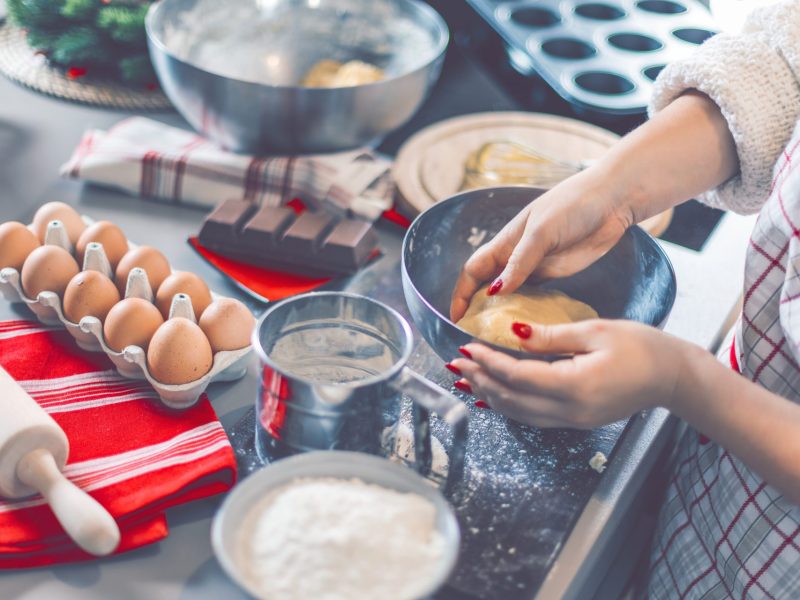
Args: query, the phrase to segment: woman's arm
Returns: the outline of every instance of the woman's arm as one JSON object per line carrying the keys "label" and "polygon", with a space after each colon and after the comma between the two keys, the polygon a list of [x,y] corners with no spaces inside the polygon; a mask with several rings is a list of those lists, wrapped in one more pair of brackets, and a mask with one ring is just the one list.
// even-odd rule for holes
{"label": "woman's arm", "polygon": [[704,95],[690,92],[679,98],[649,121],[615,145],[604,157],[587,170],[562,182],[533,202],[467,261],[454,290],[451,308],[451,318],[456,321],[463,315],[471,297],[482,284],[491,278],[500,282],[498,294],[513,292],[534,271],[544,277],[566,276],[585,268],[613,246],[629,226],[725,181],[737,173],[738,165],[734,142],[724,119],[716,105]]}
{"label": "woman's arm", "polygon": [[535,353],[574,353],[575,357],[550,363],[537,360],[519,360],[476,343],[465,346],[467,358],[454,359],[451,365],[461,372],[475,394],[493,408],[518,421],[541,427],[568,427],[591,428],[626,418],[639,410],[663,406],[724,447],[796,503],[800,503],[800,406],[755,384],[718,362],[713,355],[690,343],[638,323],[599,320],[556,326],[518,325],[515,330],[525,350]]}
{"label": "woman's arm", "polygon": [[800,405],[777,395],[743,377],[722,364],[713,356],[693,346],[687,359],[687,368],[681,392],[675,394],[669,407],[671,411],[743,461],[768,482],[783,492],[792,502],[800,504]]}
{"label": "woman's arm", "polygon": [[694,91],[689,91],[611,148],[594,167],[605,178],[610,194],[616,195],[615,203],[627,206],[632,212],[632,221],[636,223],[720,185],[738,173],[739,167],[735,143],[718,106],[705,95]]}

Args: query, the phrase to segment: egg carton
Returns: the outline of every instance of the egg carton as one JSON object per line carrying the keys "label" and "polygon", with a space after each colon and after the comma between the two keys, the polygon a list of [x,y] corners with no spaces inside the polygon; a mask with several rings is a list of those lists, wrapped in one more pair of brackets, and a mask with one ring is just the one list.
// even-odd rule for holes
{"label": "egg carton", "polygon": [[697,0],[608,0],[598,1],[576,0],[467,0],[506,42],[513,65],[523,73],[536,72],[560,95],[570,102],[586,108],[619,115],[644,112],[651,96],[654,80],[665,65],[688,56],[704,41],[716,33],[715,23],[707,8]]}
{"label": "egg carton", "polygon": [[[36,298],[29,298],[22,289],[19,272],[13,268],[3,268],[0,272],[0,293],[11,303],[24,303],[44,325],[63,326],[74,338],[79,347],[89,352],[104,352],[112,361],[120,375],[127,378],[147,380],[158,394],[163,404],[172,409],[185,409],[195,404],[210,383],[238,380],[246,373],[249,355],[253,352],[251,345],[239,350],[215,352],[212,367],[203,377],[185,384],[163,384],[154,379],[147,368],[145,350],[138,346],[128,346],[118,353],[106,345],[101,320],[92,316],[86,316],[78,323],[72,322],[64,316],[59,295],[51,291],[41,291]],[[154,297],[145,270],[135,267],[130,272],[126,286],[125,298],[136,297],[152,302]],[[100,243],[87,244],[82,270],[95,270],[113,278],[112,268]],[[172,301],[169,317],[183,317],[197,323],[190,297],[185,294],[176,294]],[[48,227],[45,243],[57,245],[71,252],[72,248],[65,229],[59,221],[52,221]],[[223,297],[211,291],[213,300]]]}

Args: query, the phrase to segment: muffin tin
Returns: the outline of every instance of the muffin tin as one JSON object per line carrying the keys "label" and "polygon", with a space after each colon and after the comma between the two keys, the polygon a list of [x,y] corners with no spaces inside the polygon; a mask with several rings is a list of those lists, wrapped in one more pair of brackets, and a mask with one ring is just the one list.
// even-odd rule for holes
{"label": "muffin tin", "polygon": [[[65,317],[60,297],[52,291],[42,291],[37,298],[28,298],[21,287],[20,274],[15,268],[3,268],[0,272],[0,293],[11,303],[25,303],[43,324],[64,327],[75,339],[78,346],[85,350],[95,352],[102,351],[111,359],[121,376],[132,379],[145,379],[150,383],[163,403],[169,408],[182,409],[194,405],[211,382],[237,380],[245,374],[252,346],[232,351],[219,351],[214,354],[212,368],[202,377],[189,383],[177,385],[162,384],[153,378],[147,369],[145,349],[137,346],[128,346],[121,352],[113,351],[105,342],[102,322],[94,316],[86,316],[76,324]],[[138,297],[153,302],[153,293],[144,269],[135,268],[130,271],[127,283],[125,297]],[[111,267],[101,244],[89,244],[82,269],[99,271],[107,276],[112,277]],[[184,294],[176,294],[172,303],[169,316],[184,317],[196,322],[190,298]],[[56,221],[49,226],[45,243],[58,245],[70,251],[71,246],[61,223]],[[212,300],[222,297],[211,291]],[[93,221],[83,217],[88,226]],[[129,241],[130,248],[136,247]]]}
{"label": "muffin tin", "polygon": [[505,40],[513,63],[521,71],[535,71],[566,100],[587,108],[615,114],[631,114],[644,112],[651,95],[654,80],[665,65],[688,55],[700,44],[716,33],[713,20],[708,10],[698,0],[543,0],[527,1],[467,0]]}

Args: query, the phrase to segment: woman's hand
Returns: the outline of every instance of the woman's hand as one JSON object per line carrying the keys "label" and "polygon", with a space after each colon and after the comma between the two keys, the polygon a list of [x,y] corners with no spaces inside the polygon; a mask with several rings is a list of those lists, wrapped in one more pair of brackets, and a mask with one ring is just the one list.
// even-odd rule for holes
{"label": "woman's hand", "polygon": [[564,181],[535,200],[511,221],[489,242],[478,249],[465,264],[453,292],[451,307],[451,319],[456,322],[465,312],[471,297],[486,280],[495,279],[490,293],[514,292],[534,271],[543,278],[560,277],[572,274],[588,266],[611,248],[634,222],[634,213],[613,201],[611,190],[606,190],[596,172],[591,169]]}
{"label": "woman's hand", "polygon": [[594,428],[628,417],[639,410],[659,406],[664,407],[741,459],[795,503],[800,503],[800,404],[777,395],[743,377],[700,348],[648,326],[626,321],[593,320],[568,325],[536,326],[517,323],[512,329],[521,339],[525,350],[536,353],[575,353],[574,357],[550,363],[536,360],[519,360],[477,343],[468,344],[461,349],[465,357],[453,360],[447,368],[464,378],[456,382],[457,388],[474,394],[496,410],[521,423],[541,427]]}
{"label": "woman's hand", "polygon": [[480,248],[466,263],[454,289],[450,310],[452,320],[457,321],[464,313],[473,294],[486,282],[493,280],[491,293],[511,293],[534,272],[544,278],[570,275],[589,265],[612,247],[628,227],[720,184],[736,174],[739,168],[734,140],[718,107],[708,97],[696,92],[688,92],[674,101],[649,121],[621,140],[590,168],[564,181],[531,203],[492,240]]}
{"label": "woman's hand", "polygon": [[494,409],[519,422],[540,427],[570,427],[587,429],[607,424],[627,417],[639,410],[656,406],[671,408],[676,397],[686,396],[689,392],[682,387],[686,380],[687,362],[700,349],[651,327],[628,321],[591,320],[567,325],[541,326],[516,323],[513,328],[526,351],[539,354],[575,354],[570,358],[550,363],[538,360],[520,360],[477,343],[468,344],[461,350],[465,357],[453,360],[448,368],[464,377],[458,388],[469,389]]}

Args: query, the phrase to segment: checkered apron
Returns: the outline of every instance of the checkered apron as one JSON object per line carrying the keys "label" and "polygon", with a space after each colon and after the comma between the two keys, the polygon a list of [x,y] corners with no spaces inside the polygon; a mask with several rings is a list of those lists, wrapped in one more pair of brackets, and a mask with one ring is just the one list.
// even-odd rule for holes
{"label": "checkered apron", "polygon": [[[800,506],[791,503],[727,450],[688,427],[681,440],[652,550],[648,598],[749,598],[800,599]],[[733,346],[725,354],[742,375],[795,402],[800,401],[800,183],[800,127],[775,167],[772,189],[755,226],[747,251],[743,310]]]}

